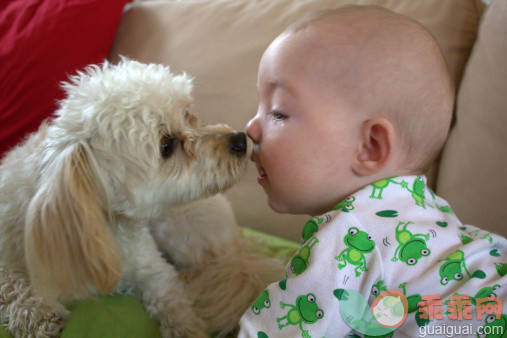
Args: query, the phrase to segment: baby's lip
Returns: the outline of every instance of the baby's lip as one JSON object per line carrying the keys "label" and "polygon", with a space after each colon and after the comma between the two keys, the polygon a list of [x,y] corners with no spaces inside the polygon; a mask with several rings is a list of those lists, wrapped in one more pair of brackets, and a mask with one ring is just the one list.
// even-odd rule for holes
{"label": "baby's lip", "polygon": [[253,162],[258,166],[260,166],[260,162],[258,154],[254,151],[256,150],[254,149],[251,154],[250,159]]}
{"label": "baby's lip", "polygon": [[258,170],[259,174],[257,178],[258,183],[261,184],[268,180],[268,178],[267,174],[263,168],[259,165],[257,165]]}
{"label": "baby's lip", "polygon": [[255,164],[257,168],[258,174],[259,174],[257,178],[258,182],[261,183],[266,180],[267,180],[267,174],[266,172],[260,163],[260,161],[257,154],[254,152],[252,152],[252,154],[250,158]]}

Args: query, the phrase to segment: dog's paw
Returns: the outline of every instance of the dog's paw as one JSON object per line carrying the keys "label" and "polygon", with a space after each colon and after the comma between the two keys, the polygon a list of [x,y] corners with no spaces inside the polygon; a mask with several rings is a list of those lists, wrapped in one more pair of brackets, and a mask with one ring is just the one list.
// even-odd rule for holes
{"label": "dog's paw", "polygon": [[187,284],[191,282],[193,280],[199,275],[200,271],[197,269],[191,268],[187,268],[189,269],[184,269],[178,272],[178,279],[185,284]]}
{"label": "dog's paw", "polygon": [[63,313],[59,314],[50,312],[44,313],[37,308],[30,309],[20,309],[17,311],[12,311],[9,314],[7,327],[12,334],[16,337],[58,337],[65,326],[65,318],[68,317],[67,313]]}
{"label": "dog's paw", "polygon": [[204,322],[189,309],[186,312],[185,310],[179,311],[173,311],[165,318],[160,320],[160,332],[164,338],[194,337],[201,338],[209,337],[205,330],[206,327]]}
{"label": "dog's paw", "polygon": [[44,336],[53,337],[58,337],[63,329],[65,325],[65,319],[61,316],[57,314],[53,313],[48,313],[39,323],[36,332],[36,337],[46,337]]}

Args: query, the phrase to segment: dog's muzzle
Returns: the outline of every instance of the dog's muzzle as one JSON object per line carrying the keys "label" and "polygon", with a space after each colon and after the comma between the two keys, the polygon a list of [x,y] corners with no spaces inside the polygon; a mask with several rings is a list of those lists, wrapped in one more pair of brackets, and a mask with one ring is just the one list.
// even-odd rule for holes
{"label": "dog's muzzle", "polygon": [[230,150],[233,155],[242,156],[246,154],[247,146],[247,141],[246,134],[243,132],[233,132],[229,140]]}

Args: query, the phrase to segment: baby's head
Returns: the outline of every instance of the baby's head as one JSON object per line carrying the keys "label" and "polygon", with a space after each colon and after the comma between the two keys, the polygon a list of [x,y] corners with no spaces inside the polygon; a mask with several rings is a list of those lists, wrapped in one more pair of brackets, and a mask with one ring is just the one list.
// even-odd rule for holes
{"label": "baby's head", "polygon": [[267,193],[269,204],[276,212],[320,214],[331,209],[344,198],[358,189],[377,180],[396,175],[419,174],[433,162],[444,144],[450,125],[454,100],[454,91],[445,62],[435,39],[422,25],[410,19],[379,7],[347,6],[336,10],[321,12],[294,24],[272,42],[263,55],[259,66],[258,84],[260,104],[257,114],[247,125],[247,133],[254,143],[252,158],[260,171],[259,182]]}

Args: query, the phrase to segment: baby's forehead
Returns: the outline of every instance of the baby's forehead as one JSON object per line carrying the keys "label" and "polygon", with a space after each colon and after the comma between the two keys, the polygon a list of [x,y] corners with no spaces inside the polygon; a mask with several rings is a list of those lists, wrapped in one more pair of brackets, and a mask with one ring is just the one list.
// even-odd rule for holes
{"label": "baby's forehead", "polygon": [[438,46],[429,32],[419,24],[410,19],[391,12],[362,10],[357,13],[338,15],[328,15],[295,29],[290,29],[286,32],[287,42],[299,48],[299,57],[308,62],[314,62],[315,69],[319,69],[324,79],[330,79],[338,81],[354,81],[359,83],[361,87],[373,84],[382,78],[388,77],[403,78],[411,75],[414,68],[424,64],[432,64],[438,51]]}
{"label": "baby's forehead", "polygon": [[261,61],[259,72],[259,79],[268,80],[272,77],[277,78],[277,76],[292,79],[296,79],[300,82],[309,82],[313,81],[326,83],[326,85],[339,84],[344,81],[350,82],[354,79],[346,79],[353,67],[353,63],[358,63],[353,56],[354,52],[344,48],[330,44],[320,38],[315,39],[313,35],[302,32],[300,33],[291,33],[283,35],[276,39],[265,52]]}
{"label": "baby's forehead", "polygon": [[259,79],[266,80],[266,75],[274,74],[269,70],[283,71],[286,76],[299,82],[312,83],[323,88],[331,88],[341,95],[345,93],[350,98],[358,96],[357,91],[364,86],[360,85],[361,79],[357,73],[357,67],[362,67],[362,61],[358,55],[358,44],[339,38],[324,36],[317,30],[313,31],[308,30],[291,33],[281,36],[272,49],[266,51],[259,72]]}
{"label": "baby's forehead", "polygon": [[339,54],[341,50],[349,52],[357,51],[359,55],[375,53],[410,49],[412,45],[416,44],[422,39],[432,38],[431,34],[417,22],[405,16],[373,6],[361,6],[343,10],[331,11],[327,14],[318,15],[314,18],[292,26],[287,29],[285,33],[299,39],[301,43],[327,45],[334,55]]}

